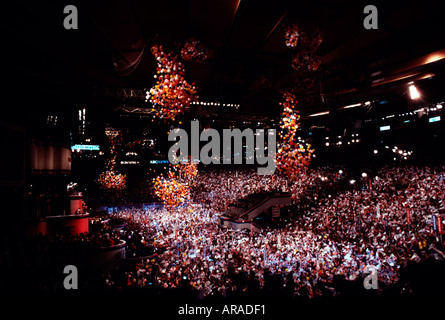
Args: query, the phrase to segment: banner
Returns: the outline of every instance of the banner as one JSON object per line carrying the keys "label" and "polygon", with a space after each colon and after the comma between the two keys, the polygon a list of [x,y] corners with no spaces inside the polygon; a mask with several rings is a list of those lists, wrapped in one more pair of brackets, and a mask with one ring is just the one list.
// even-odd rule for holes
{"label": "banner", "polygon": [[436,216],[434,215],[432,215],[433,229],[436,233],[437,231],[437,227]]}
{"label": "banner", "polygon": [[437,227],[439,236],[441,234],[443,234],[443,228],[441,218],[440,216],[437,216]]}

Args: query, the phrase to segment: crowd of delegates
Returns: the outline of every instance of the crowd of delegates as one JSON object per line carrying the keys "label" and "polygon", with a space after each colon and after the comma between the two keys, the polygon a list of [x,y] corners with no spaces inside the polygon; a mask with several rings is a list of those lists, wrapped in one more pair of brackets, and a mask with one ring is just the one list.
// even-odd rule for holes
{"label": "crowd of delegates", "polygon": [[[91,218],[90,233],[79,235],[38,236],[34,239],[20,241],[6,236],[3,249],[0,253],[0,288],[33,288],[51,292],[63,286],[63,275],[60,271],[65,265],[73,263],[73,253],[77,256],[75,264],[79,262],[82,286],[94,285],[112,288],[145,287],[150,284],[162,289],[189,288],[202,295],[219,294],[223,296],[235,292],[263,291],[273,284],[292,295],[312,297],[336,295],[339,290],[338,279],[363,281],[367,268],[375,267],[377,271],[379,290],[388,290],[401,279],[401,270],[408,262],[425,260],[431,256],[431,246],[443,257],[444,245],[437,232],[437,223],[443,223],[445,207],[445,167],[433,169],[428,167],[387,167],[353,184],[349,183],[349,177],[335,169],[313,169],[304,173],[293,185],[278,176],[258,176],[252,169],[227,172],[210,170],[200,173],[192,194],[194,202],[169,211],[159,207],[125,208],[114,214]],[[227,206],[244,197],[254,198],[255,192],[290,191],[296,203],[303,197],[312,197],[311,205],[295,213],[290,222],[282,228],[266,228],[256,233],[221,228],[220,218]],[[116,244],[125,239],[127,246],[126,260],[133,260],[125,268],[118,264],[103,274],[104,278],[94,272],[87,276],[89,253],[99,248]],[[439,217],[433,231],[433,216]]]}
{"label": "crowd of delegates", "polygon": [[329,169],[320,168],[302,173],[299,178],[294,183],[290,183],[285,177],[277,174],[271,175],[259,175],[255,173],[256,169],[229,170],[219,169],[208,170],[203,172],[199,172],[195,183],[192,188],[192,200],[197,203],[208,205],[217,212],[223,212],[231,204],[236,202],[240,199],[245,198],[250,195],[261,192],[290,192],[294,200],[298,200],[306,190],[316,186],[320,182],[334,181],[339,174]]}
{"label": "crowd of delegates", "polygon": [[[198,203],[168,212],[163,209],[137,210],[125,210],[117,215],[139,226],[139,232],[147,238],[151,238],[158,254],[155,260],[151,260],[150,267],[154,262],[160,267],[157,276],[158,286],[167,289],[179,287],[186,281],[190,287],[200,291],[204,295],[216,292],[223,294],[253,287],[262,288],[270,275],[280,275],[280,286],[288,288],[295,295],[315,296],[336,294],[335,277],[347,280],[363,279],[372,266],[378,271],[379,290],[385,290],[400,279],[400,270],[408,261],[425,259],[429,256],[428,248],[432,245],[443,251],[442,245],[432,227],[432,214],[443,217],[445,204],[444,192],[445,180],[445,167],[437,169],[408,167],[404,168],[384,168],[364,184],[350,190],[340,190],[335,194],[319,198],[310,210],[303,214],[294,216],[293,222],[280,229],[264,229],[261,233],[237,232],[221,228],[219,218],[228,201],[254,192],[279,188],[285,191],[289,187],[276,177],[260,177],[250,172],[207,172],[199,177],[200,184],[194,191],[194,200]],[[338,174],[328,170],[314,170],[304,176],[294,189],[304,188],[320,179],[328,185],[338,178]],[[144,260],[134,269],[126,272],[126,286],[143,286],[150,271],[148,260]],[[108,286],[115,285],[112,278],[107,278]],[[410,224],[407,220],[407,210],[410,216]]]}

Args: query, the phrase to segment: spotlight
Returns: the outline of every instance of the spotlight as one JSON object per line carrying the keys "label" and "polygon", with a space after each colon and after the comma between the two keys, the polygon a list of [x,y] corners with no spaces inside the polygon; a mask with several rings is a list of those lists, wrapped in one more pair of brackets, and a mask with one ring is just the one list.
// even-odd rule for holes
{"label": "spotlight", "polygon": [[418,90],[417,91],[417,87],[413,84],[412,83],[409,87],[409,91],[411,99],[414,100],[420,98],[420,94]]}

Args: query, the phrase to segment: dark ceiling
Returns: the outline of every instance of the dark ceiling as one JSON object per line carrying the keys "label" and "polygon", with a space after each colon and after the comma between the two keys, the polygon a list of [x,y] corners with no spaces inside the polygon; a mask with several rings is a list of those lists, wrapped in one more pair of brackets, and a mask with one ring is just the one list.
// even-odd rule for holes
{"label": "dark ceiling", "polygon": [[[363,10],[367,2],[354,0],[285,1],[229,0],[176,0],[140,1],[132,0],[80,1],[52,1],[16,2],[2,9],[5,19],[3,42],[6,55],[4,62],[7,96],[12,96],[16,105],[38,112],[57,111],[79,104],[85,104],[101,113],[113,110],[120,101],[98,97],[96,93],[106,88],[149,89],[154,83],[155,61],[149,49],[154,44],[161,44],[174,51],[189,37],[195,37],[214,50],[214,57],[208,62],[187,64],[187,77],[198,85],[201,100],[241,104],[241,113],[257,115],[277,114],[281,90],[292,90],[296,93],[303,116],[348,104],[376,99],[390,100],[405,95],[407,81],[416,80],[435,95],[443,95],[445,52],[443,14],[438,1],[374,1],[379,13],[378,30],[366,30],[363,26]],[[285,46],[284,37],[285,28],[293,23],[320,28],[324,33],[324,40],[318,51],[323,61],[318,71],[304,73],[295,71],[291,66],[292,50]],[[68,4],[75,4],[79,11],[79,30],[65,30],[63,26],[63,7]],[[127,75],[121,74],[112,64],[128,61],[138,54],[143,54],[137,69]]]}

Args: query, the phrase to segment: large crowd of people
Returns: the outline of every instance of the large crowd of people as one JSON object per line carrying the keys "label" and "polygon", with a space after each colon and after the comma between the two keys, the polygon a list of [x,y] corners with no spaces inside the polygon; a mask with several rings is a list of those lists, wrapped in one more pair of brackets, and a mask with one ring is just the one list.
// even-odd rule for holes
{"label": "large crowd of people", "polygon": [[[219,218],[228,203],[248,194],[266,190],[293,188],[303,194],[310,183],[319,188],[340,184],[338,174],[332,170],[314,170],[305,176],[293,186],[289,186],[276,177],[260,177],[251,172],[207,172],[199,177],[200,184],[194,191],[195,204],[179,208],[171,212],[163,210],[129,210],[118,212],[118,216],[143,226],[146,237],[151,237],[159,253],[155,262],[159,265],[157,280],[159,286],[166,289],[180,287],[187,280],[188,285],[206,295],[216,291],[224,295],[228,292],[243,291],[254,284],[259,290],[267,284],[266,278],[272,275],[280,275],[280,286],[288,288],[296,295],[315,296],[336,294],[335,277],[347,280],[363,279],[371,267],[377,269],[380,291],[398,282],[401,268],[411,260],[419,261],[430,256],[428,249],[433,245],[439,254],[444,248],[437,231],[433,229],[433,216],[442,217],[436,221],[442,224],[445,205],[445,167],[438,169],[406,167],[402,168],[384,168],[364,183],[348,190],[337,190],[336,194],[321,196],[321,191],[313,196],[317,199],[308,211],[293,215],[291,224],[279,229],[265,229],[255,235],[221,228]],[[126,277],[133,278],[127,285],[142,285],[147,282],[140,280],[148,274],[137,268],[127,273]]]}
{"label": "large crowd of people", "polygon": [[197,203],[209,205],[215,212],[223,212],[227,207],[241,199],[253,194],[261,192],[269,192],[274,191],[291,193],[293,200],[298,201],[307,190],[316,187],[321,183],[326,184],[327,181],[335,181],[338,175],[331,170],[320,168],[316,170],[309,170],[300,174],[299,178],[291,184],[286,177],[278,174],[272,175],[257,175],[255,169],[246,169],[234,170],[214,169],[200,172],[198,177],[192,188],[192,200]]}
{"label": "large crowd of people", "polygon": [[[301,174],[301,178],[292,184],[278,176],[258,176],[254,170],[225,171],[221,170],[208,170],[200,172],[192,189],[192,201],[180,207],[168,210],[160,206],[131,206],[91,218],[90,234],[66,236],[47,236],[23,242],[11,241],[1,256],[3,275],[24,271],[23,282],[40,279],[34,286],[48,291],[61,287],[60,277],[43,276],[47,271],[73,262],[64,252],[77,252],[79,259],[87,257],[83,254],[85,248],[97,249],[126,241],[126,264],[117,264],[101,271],[95,270],[87,281],[107,290],[154,287],[163,290],[187,288],[200,296],[214,295],[247,294],[265,292],[272,288],[286,292],[289,296],[316,297],[341,295],[340,282],[345,281],[361,283],[371,268],[377,269],[379,294],[391,290],[400,282],[402,270],[409,264],[429,259],[434,255],[445,260],[443,239],[438,230],[443,229],[445,206],[445,167],[407,167],[387,167],[353,180],[351,174],[331,168],[313,169]],[[294,205],[290,206],[290,215],[283,227],[265,227],[259,232],[230,230],[221,226],[221,218],[226,212],[227,207],[242,198],[254,200],[255,194],[286,190],[293,195]],[[13,285],[16,277],[2,277],[1,284]],[[305,206],[297,206],[303,199],[307,200]],[[36,267],[33,256],[41,267]],[[89,268],[86,261],[82,268]]]}

